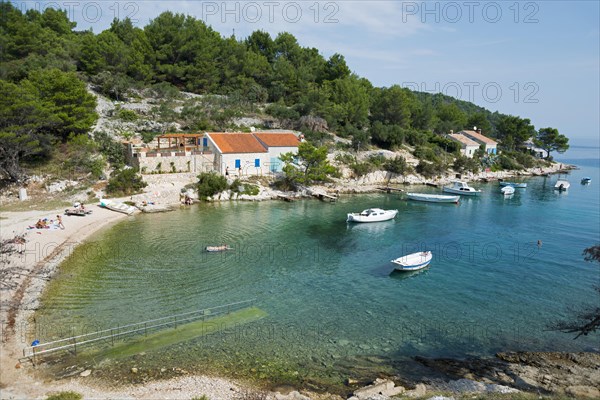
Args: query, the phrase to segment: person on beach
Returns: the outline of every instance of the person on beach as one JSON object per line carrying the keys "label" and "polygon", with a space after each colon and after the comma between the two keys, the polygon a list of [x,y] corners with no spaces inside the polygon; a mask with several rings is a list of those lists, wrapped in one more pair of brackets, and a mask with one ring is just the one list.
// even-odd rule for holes
{"label": "person on beach", "polygon": [[60,215],[58,215],[56,216],[57,220],[57,226],[62,229],[65,229],[65,227],[62,221],[62,219]]}

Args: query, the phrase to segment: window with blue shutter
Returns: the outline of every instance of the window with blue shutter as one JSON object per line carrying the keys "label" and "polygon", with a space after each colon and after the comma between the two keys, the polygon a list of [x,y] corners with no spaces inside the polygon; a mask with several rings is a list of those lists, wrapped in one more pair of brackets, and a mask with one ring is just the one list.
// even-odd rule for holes
{"label": "window with blue shutter", "polygon": [[240,159],[236,159],[235,162],[235,168],[237,169],[241,167],[241,161]]}
{"label": "window with blue shutter", "polygon": [[255,159],[255,161],[254,166],[256,167],[260,167],[260,159],[256,158],[258,159]]}

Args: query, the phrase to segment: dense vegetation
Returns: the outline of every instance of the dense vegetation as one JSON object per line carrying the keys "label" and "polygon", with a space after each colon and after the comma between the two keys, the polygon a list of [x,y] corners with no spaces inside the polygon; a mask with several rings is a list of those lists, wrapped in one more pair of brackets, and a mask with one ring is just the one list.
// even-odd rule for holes
{"label": "dense vegetation", "polygon": [[[374,87],[368,80],[352,73],[340,53],[325,59],[317,49],[302,47],[293,35],[283,32],[273,38],[267,32],[256,31],[246,38],[224,37],[195,17],[165,11],[143,28],[134,27],[129,19],[113,21],[110,28],[98,34],[88,31],[76,31],[74,22],[69,21],[65,12],[47,8],[42,12],[30,10],[23,13],[9,2],[0,2],[0,45],[2,62],[0,72],[0,175],[15,182],[23,178],[22,163],[51,159],[55,145],[68,143],[79,135],[87,134],[96,119],[94,97],[86,92],[86,84],[114,100],[127,100],[132,88],[152,90],[162,101],[153,112],[153,119],[167,120],[177,114],[189,130],[224,129],[226,121],[240,111],[256,111],[255,104],[270,104],[263,110],[288,126],[305,131],[308,138],[323,139],[322,132],[327,129],[352,140],[354,149],[364,149],[372,145],[393,150],[404,145],[418,148],[419,157],[430,161],[421,168],[433,173],[441,168],[441,152],[456,154],[457,146],[437,134],[478,126],[487,135],[500,140],[504,150],[518,151],[523,142],[537,133],[529,119],[491,112],[481,107],[443,95],[413,92],[397,85],[385,88]],[[547,127],[541,139],[548,151],[565,151],[568,139]],[[174,111],[173,102],[181,90],[199,94],[226,95],[199,99],[186,103],[180,113]],[[104,138],[96,150],[117,167],[123,163],[115,157],[115,147]],[[134,111],[122,109],[116,115],[124,121],[133,121],[138,117]]]}
{"label": "dense vegetation", "polygon": [[107,194],[119,196],[127,196],[138,193],[147,185],[142,179],[141,175],[139,175],[137,170],[132,168],[125,168],[118,170],[113,173],[106,188]]}

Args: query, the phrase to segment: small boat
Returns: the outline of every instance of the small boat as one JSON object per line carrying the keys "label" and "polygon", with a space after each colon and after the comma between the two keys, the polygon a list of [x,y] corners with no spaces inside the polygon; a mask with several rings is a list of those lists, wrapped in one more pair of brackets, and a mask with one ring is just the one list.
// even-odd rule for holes
{"label": "small boat", "polygon": [[431,261],[432,257],[431,251],[425,251],[421,252],[413,253],[390,261],[397,265],[394,269],[401,271],[413,271],[421,269],[427,267]]}
{"label": "small boat", "polygon": [[570,184],[568,181],[564,180],[558,180],[555,185],[554,188],[555,190],[562,191],[567,191],[570,186]]}
{"label": "small boat", "polygon": [[110,200],[102,199],[100,201],[100,205],[103,207],[113,211],[124,213],[128,215],[130,215],[137,209],[134,207],[121,202],[115,202]]}
{"label": "small boat", "polygon": [[506,187],[502,187],[500,190],[505,196],[514,194],[515,192],[515,188],[511,186],[504,186]]}
{"label": "small boat", "polygon": [[407,198],[411,200],[427,202],[448,203],[458,203],[461,196],[441,195],[437,194],[417,193],[407,193]]}
{"label": "small boat", "polygon": [[584,177],[583,179],[582,177],[581,184],[590,184],[592,179],[589,177]]}
{"label": "small boat", "polygon": [[501,187],[506,187],[521,188],[525,188],[527,187],[527,183],[522,183],[524,182],[519,183],[511,182],[500,181],[499,183]]}
{"label": "small boat", "polygon": [[480,194],[482,191],[469,186],[466,182],[459,181],[455,181],[452,186],[444,186],[443,189],[444,192],[457,194],[464,195],[468,195],[475,196]]}
{"label": "small boat", "polygon": [[397,214],[399,210],[385,210],[378,208],[372,208],[361,211],[361,213],[347,213],[347,222],[378,222],[390,220],[394,218]]}
{"label": "small boat", "polygon": [[227,245],[222,245],[220,246],[208,246],[204,249],[208,252],[220,252],[230,250],[232,250],[232,248]]}
{"label": "small boat", "polygon": [[72,208],[68,209],[65,209],[65,215],[72,216],[83,216],[88,215],[92,213],[92,210],[87,210],[79,208]]}

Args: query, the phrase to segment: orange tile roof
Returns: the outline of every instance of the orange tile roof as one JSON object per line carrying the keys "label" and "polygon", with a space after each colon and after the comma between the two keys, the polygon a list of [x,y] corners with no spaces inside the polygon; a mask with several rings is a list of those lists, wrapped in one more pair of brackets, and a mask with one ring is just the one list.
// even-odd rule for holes
{"label": "orange tile roof", "polygon": [[479,143],[476,142],[470,139],[466,136],[459,133],[457,134],[449,134],[448,136],[465,145],[472,146],[479,146]]}
{"label": "orange tile roof", "polygon": [[267,149],[261,144],[253,134],[247,133],[207,133],[207,134],[217,146],[220,150],[222,154],[229,153],[266,153]]}
{"label": "orange tile roof", "polygon": [[300,142],[298,138],[294,134],[290,133],[272,133],[258,132],[253,134],[264,144],[268,147],[297,147]]}
{"label": "orange tile roof", "polygon": [[185,137],[189,138],[193,137],[198,138],[198,137],[202,137],[205,135],[202,133],[169,133],[165,134],[156,136],[159,138],[180,138]]}
{"label": "orange tile roof", "polygon": [[458,133],[466,135],[468,136],[475,140],[477,140],[483,143],[491,145],[497,145],[497,142],[475,131],[469,130],[464,130]]}

